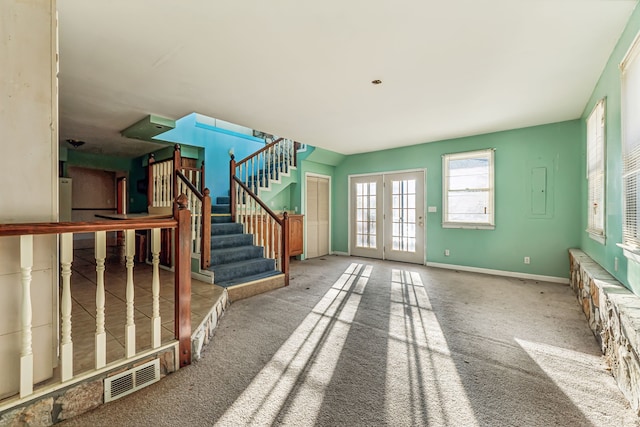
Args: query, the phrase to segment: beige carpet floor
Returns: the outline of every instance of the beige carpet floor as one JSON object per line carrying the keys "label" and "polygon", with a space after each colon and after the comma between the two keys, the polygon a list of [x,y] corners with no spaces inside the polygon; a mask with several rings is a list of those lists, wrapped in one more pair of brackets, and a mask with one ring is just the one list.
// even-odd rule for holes
{"label": "beige carpet floor", "polygon": [[640,424],[615,384],[577,302],[568,285],[443,270],[423,266],[350,257],[328,256],[292,263],[291,286],[233,303],[200,361],[139,392],[103,406],[64,424],[68,426],[237,426],[246,425],[349,426],[632,426]]}

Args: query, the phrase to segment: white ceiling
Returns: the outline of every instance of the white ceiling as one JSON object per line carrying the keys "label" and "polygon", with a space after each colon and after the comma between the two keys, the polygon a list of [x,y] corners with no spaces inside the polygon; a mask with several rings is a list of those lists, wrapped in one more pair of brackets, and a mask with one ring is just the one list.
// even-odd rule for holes
{"label": "white ceiling", "polygon": [[[636,0],[347,0],[302,1],[296,0],[255,0],[233,1],[205,0],[58,0],[60,47],[60,141],[70,138],[88,141],[82,150],[108,154],[133,156],[154,150],[156,145],[121,137],[118,132],[151,113],[173,119],[195,112],[346,154],[362,152],[573,119],[579,117],[633,8]],[[373,79],[382,79],[382,85],[371,85]]]}

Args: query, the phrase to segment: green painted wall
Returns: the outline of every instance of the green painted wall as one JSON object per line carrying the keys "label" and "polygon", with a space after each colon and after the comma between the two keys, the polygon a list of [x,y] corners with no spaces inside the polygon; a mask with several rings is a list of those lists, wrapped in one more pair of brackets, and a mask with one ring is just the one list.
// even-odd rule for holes
{"label": "green painted wall", "polygon": [[[348,252],[348,175],[423,168],[427,169],[426,205],[437,207],[437,213],[427,213],[426,233],[427,262],[433,262],[568,278],[568,264],[567,249],[579,246],[581,234],[578,210],[581,203],[581,149],[582,133],[580,120],[566,122],[399,148],[349,156],[335,168],[332,190],[332,250],[339,252]],[[442,154],[495,148],[496,230],[442,229]],[[535,167],[546,167],[548,183],[548,202],[546,215],[531,215],[531,170]],[[531,257],[531,264],[525,265],[522,260],[526,256]],[[450,256],[444,257],[444,249],[450,249]]]}
{"label": "green painted wall", "polygon": [[[623,251],[615,245],[622,242],[622,147],[621,124],[621,85],[619,65],[640,29],[640,9],[636,8],[610,57],[608,62],[586,106],[581,119],[582,143],[580,155],[581,199],[580,211],[581,215],[581,248],[620,281],[640,296],[640,266],[624,257]],[[604,245],[591,239],[585,231],[587,227],[587,199],[586,160],[586,120],[598,100],[606,97],[606,210],[605,230],[606,234],[606,241]],[[615,261],[617,257],[619,264],[618,271],[615,271]]]}

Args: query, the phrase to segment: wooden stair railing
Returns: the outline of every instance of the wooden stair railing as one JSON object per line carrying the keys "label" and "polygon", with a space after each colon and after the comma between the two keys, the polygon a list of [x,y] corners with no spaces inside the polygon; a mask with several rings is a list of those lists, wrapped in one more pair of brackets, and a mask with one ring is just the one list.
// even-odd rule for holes
{"label": "wooden stair railing", "polygon": [[[243,224],[245,232],[253,235],[255,245],[264,247],[264,256],[275,260],[277,269],[284,274],[285,287],[289,285],[289,215],[285,212],[281,218],[270,209],[248,186],[232,173],[231,181],[230,204],[232,221]],[[234,157],[231,155],[231,170],[233,171],[235,167]]]}
{"label": "wooden stair railing", "polygon": [[186,205],[187,199],[185,195],[180,195],[175,202],[173,217],[153,219],[107,220],[88,222],[57,222],[0,224],[0,239],[19,236],[19,254],[21,298],[18,310],[20,314],[20,350],[16,368],[19,372],[19,398],[26,398],[34,394],[34,371],[33,320],[32,270],[34,266],[34,249],[39,242],[32,237],[38,235],[55,235],[60,245],[60,287],[61,291],[59,311],[56,316],[61,321],[59,338],[60,352],[60,375],[57,382],[42,387],[56,389],[63,383],[76,379],[73,365],[74,361],[72,318],[71,266],[73,262],[73,233],[95,233],[96,242],[95,249],[97,283],[96,296],[95,371],[106,370],[105,297],[105,278],[106,232],[121,232],[125,235],[126,273],[126,320],[125,346],[123,358],[113,363],[127,363],[134,356],[147,353],[138,351],[136,345],[137,340],[134,310],[134,282],[135,230],[150,230],[153,256],[152,295],[153,313],[151,329],[151,349],[161,348],[161,321],[159,307],[160,285],[159,273],[160,229],[175,229],[175,256],[174,287],[175,291],[174,315],[175,319],[174,336],[179,348],[179,367],[191,364],[191,262],[190,249],[191,215]]}
{"label": "wooden stair railing", "polygon": [[235,163],[236,168],[233,173],[255,194],[259,194],[259,189],[270,186],[270,181],[277,179],[283,174],[289,173],[290,168],[297,167],[297,149],[300,144],[290,139],[279,138],[243,159]]}
{"label": "wooden stair railing", "polygon": [[149,158],[147,195],[149,208],[170,208],[174,194],[184,193],[187,198],[187,205],[192,214],[191,219],[192,253],[200,256],[201,269],[206,270],[210,265],[211,254],[210,241],[211,201],[209,189],[204,188],[205,178],[204,161],[200,168],[182,166],[183,162],[181,156],[180,145],[176,143],[172,158],[157,161],[152,153]]}
{"label": "wooden stair railing", "polygon": [[185,175],[177,169],[176,174],[178,191],[186,196],[187,205],[193,214],[191,218],[192,244],[192,249],[193,253],[200,254],[200,264],[202,269],[205,270],[210,266],[211,260],[211,200],[209,188],[205,188],[202,194]]}

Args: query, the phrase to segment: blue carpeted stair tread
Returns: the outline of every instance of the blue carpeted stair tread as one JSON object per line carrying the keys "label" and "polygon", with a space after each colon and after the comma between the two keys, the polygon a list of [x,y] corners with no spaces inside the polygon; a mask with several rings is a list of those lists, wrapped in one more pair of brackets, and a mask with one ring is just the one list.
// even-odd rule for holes
{"label": "blue carpeted stair tread", "polygon": [[212,205],[212,211],[211,209],[212,214],[225,214],[230,213],[230,205],[228,204],[215,204],[217,205]]}
{"label": "blue carpeted stair tread", "polygon": [[242,224],[230,222],[226,223],[212,223],[211,232],[212,236],[217,235],[242,234],[243,230]]}
{"label": "blue carpeted stair tread", "polygon": [[257,258],[262,258],[265,250],[260,246],[248,245],[246,246],[240,246],[221,249],[217,249],[211,253],[211,265],[213,266],[237,262]]}
{"label": "blue carpeted stair tread", "polygon": [[[214,284],[222,286],[232,286],[278,275],[282,273],[275,269],[275,260],[264,257],[264,247],[253,245],[253,235],[244,233],[244,228],[241,224],[232,222],[230,211],[230,197],[216,197],[216,204],[212,205],[211,226],[211,265],[209,269],[214,272]],[[253,185],[258,184],[258,179]]]}
{"label": "blue carpeted stair tread", "polygon": [[238,278],[242,278],[274,270],[275,266],[275,260],[266,258],[255,258],[253,259],[219,265],[215,265],[209,268],[214,272],[214,279],[216,284]]}
{"label": "blue carpeted stair tread", "polygon": [[211,222],[213,226],[213,224],[226,223],[232,223],[230,214],[217,214],[211,216]]}
{"label": "blue carpeted stair tread", "polygon": [[211,246],[212,250],[240,246],[247,246],[253,244],[253,236],[250,234],[229,234],[225,235],[215,235],[211,237]]}
{"label": "blue carpeted stair tread", "polygon": [[225,281],[221,282],[216,282],[216,285],[224,287],[228,287],[250,282],[276,276],[282,274],[281,272],[276,270],[271,270],[273,271],[269,271],[253,275]]}

